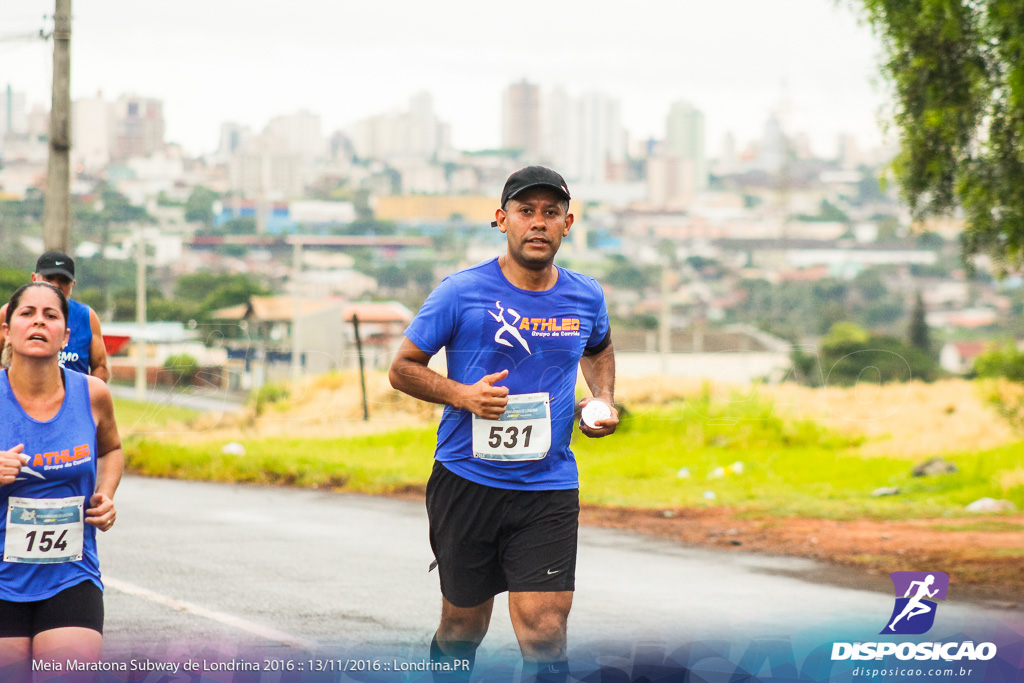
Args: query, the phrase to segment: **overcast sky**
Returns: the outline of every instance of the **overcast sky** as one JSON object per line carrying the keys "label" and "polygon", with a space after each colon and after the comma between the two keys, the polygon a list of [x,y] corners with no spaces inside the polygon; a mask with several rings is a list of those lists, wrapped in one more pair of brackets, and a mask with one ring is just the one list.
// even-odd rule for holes
{"label": "overcast sky", "polygon": [[[878,80],[879,42],[852,12],[857,0],[637,0],[616,3],[578,0],[522,0],[509,4],[471,0],[393,1],[293,0],[287,3],[232,0],[73,0],[72,97],[93,96],[100,90],[109,101],[128,92],[164,100],[167,137],[197,154],[215,150],[220,122],[233,120],[259,129],[273,116],[307,109],[322,116],[325,134],[373,114],[404,107],[416,91],[431,91],[439,117],[452,124],[454,146],[470,150],[500,145],[500,94],[509,83],[525,78],[546,88],[561,85],[572,95],[595,90],[621,99],[624,123],[632,138],[661,137],[670,103],[684,99],[705,112],[709,155],[716,156],[727,131],[744,143],[759,137],[768,114],[786,99],[792,128],[809,132],[816,152],[832,155],[839,132],[854,133],[864,146],[880,142],[879,111],[888,98]],[[6,37],[51,25],[42,18],[53,13],[53,0],[0,0],[0,84],[28,94],[29,102],[49,103],[52,48],[48,42],[10,42]]]}

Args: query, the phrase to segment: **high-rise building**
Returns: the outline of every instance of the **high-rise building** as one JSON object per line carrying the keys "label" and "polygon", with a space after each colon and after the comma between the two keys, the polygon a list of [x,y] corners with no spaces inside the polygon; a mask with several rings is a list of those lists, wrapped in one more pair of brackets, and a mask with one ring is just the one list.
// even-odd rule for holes
{"label": "high-rise building", "polygon": [[87,171],[101,170],[110,162],[113,137],[113,114],[111,104],[104,100],[101,93],[92,98],[82,98],[74,101],[72,111],[72,145],[71,154],[73,162],[76,166],[80,165]]}
{"label": "high-rise building", "polygon": [[525,162],[540,161],[542,150],[542,139],[540,115],[540,93],[539,86],[529,83],[524,79],[518,83],[514,83],[507,88],[504,95],[502,113],[502,144],[504,148],[522,150]]}
{"label": "high-rise building", "polygon": [[686,102],[676,102],[671,107],[666,122],[666,135],[663,153],[680,161],[691,162],[694,188],[698,192],[708,188],[708,168],[705,149],[705,133],[704,114]]}
{"label": "high-rise building", "polygon": [[235,154],[242,150],[245,145],[253,136],[251,129],[247,126],[232,122],[225,122],[221,124],[218,148],[215,156],[218,160],[227,161]]}
{"label": "high-rise building", "polygon": [[325,157],[327,150],[326,140],[321,133],[321,117],[307,111],[301,111],[295,114],[274,117],[267,125],[264,134],[277,154],[293,154],[308,162]]}
{"label": "high-rise building", "polygon": [[544,123],[544,137],[543,160],[559,170],[567,180],[591,183],[619,179],[623,176],[626,156],[626,136],[621,120],[620,102],[601,93],[586,93],[579,97],[570,97],[562,88],[556,88],[543,99]]}
{"label": "high-rise building", "polygon": [[110,157],[115,160],[121,160],[133,157],[143,157],[162,149],[164,144],[165,125],[163,115],[163,106],[161,100],[131,96],[124,96],[113,104],[113,143]]}
{"label": "high-rise building", "polygon": [[863,156],[859,145],[855,136],[847,133],[843,133],[838,136],[837,143],[837,158],[841,166],[845,169],[852,169],[863,163]]}
{"label": "high-rise building", "polygon": [[7,135],[16,135],[28,133],[26,97],[24,93],[13,91],[12,87],[8,84],[4,92],[0,104],[0,139]]}
{"label": "high-rise building", "polygon": [[763,169],[775,173],[781,171],[784,165],[788,163],[790,152],[790,144],[779,114],[772,112],[765,124],[760,156],[758,162],[758,166]]}
{"label": "high-rise building", "polygon": [[425,91],[412,96],[408,110],[378,115],[359,121],[351,131],[352,148],[359,157],[385,160],[402,159],[433,159],[450,148],[450,125],[439,120],[433,109],[432,96]]}

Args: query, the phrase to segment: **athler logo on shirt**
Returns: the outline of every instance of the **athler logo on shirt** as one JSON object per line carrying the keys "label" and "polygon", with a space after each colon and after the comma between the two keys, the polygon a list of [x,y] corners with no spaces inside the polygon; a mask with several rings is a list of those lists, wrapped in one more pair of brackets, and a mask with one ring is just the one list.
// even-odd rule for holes
{"label": "athler logo on shirt", "polygon": [[44,471],[57,470],[82,464],[91,461],[91,450],[89,444],[83,444],[72,449],[64,449],[56,451],[35,454],[29,465],[23,466],[18,480],[26,479],[26,475],[31,475],[45,480],[45,477],[35,470],[40,469]]}
{"label": "athler logo on shirt", "polygon": [[[490,316],[501,325],[494,337],[494,341],[502,345],[511,347],[514,345],[506,338],[506,334],[516,340],[528,353],[532,354],[529,344],[521,332],[528,331],[531,337],[570,336],[579,337],[581,324],[579,318],[534,317],[521,315],[517,310],[503,307],[499,301],[494,302],[499,313],[489,312]],[[506,313],[513,318],[510,322],[506,317]]]}

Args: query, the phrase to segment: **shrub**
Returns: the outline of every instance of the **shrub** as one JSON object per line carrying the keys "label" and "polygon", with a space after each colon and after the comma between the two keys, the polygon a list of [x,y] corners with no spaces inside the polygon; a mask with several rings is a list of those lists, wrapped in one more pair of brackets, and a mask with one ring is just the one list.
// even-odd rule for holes
{"label": "shrub", "polygon": [[191,385],[193,382],[199,370],[199,364],[197,359],[192,355],[185,353],[170,355],[164,362],[163,369],[172,373],[176,383]]}

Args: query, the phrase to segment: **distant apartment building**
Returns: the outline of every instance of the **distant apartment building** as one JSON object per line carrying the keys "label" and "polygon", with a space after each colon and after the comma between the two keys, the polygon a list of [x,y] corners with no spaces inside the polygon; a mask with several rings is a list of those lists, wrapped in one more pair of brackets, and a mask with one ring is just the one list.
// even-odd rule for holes
{"label": "distant apartment building", "polygon": [[789,163],[792,152],[792,142],[785,131],[781,117],[773,112],[765,122],[759,155],[756,160],[755,167],[772,173],[778,173]]}
{"label": "distant apartment building", "polygon": [[539,85],[528,83],[525,79],[509,86],[504,93],[502,111],[502,144],[504,148],[522,150],[526,161],[530,162],[539,160],[542,153],[542,140]]}
{"label": "distant apartment building", "polygon": [[307,111],[301,111],[294,114],[275,117],[269,121],[263,133],[275,153],[295,155],[307,161],[312,161],[326,157],[327,151],[327,142],[321,130],[322,126],[320,116]]}
{"label": "distant apartment building", "polygon": [[22,135],[28,132],[27,102],[25,94],[21,92],[15,92],[9,83],[2,95],[2,102],[0,102],[0,141],[5,137],[11,135]]}
{"label": "distant apartment building", "polygon": [[663,149],[664,154],[677,160],[689,163],[692,168],[694,188],[695,192],[702,192],[708,188],[708,167],[705,148],[705,124],[704,113],[685,102],[676,102],[671,107],[666,120],[666,131]]}
{"label": "distant apartment building", "polygon": [[113,113],[111,105],[103,99],[102,94],[98,93],[95,97],[74,100],[72,112],[72,147],[71,151],[72,161],[76,167],[80,166],[87,172],[97,171],[107,166],[111,158],[113,135]]}
{"label": "distant apartment building", "polygon": [[350,139],[353,151],[359,158],[389,161],[399,159],[411,159],[432,160],[451,149],[451,132],[450,125],[440,120],[434,111],[432,96],[426,92],[421,92],[411,98],[408,109],[377,115],[358,122],[351,130]]}
{"label": "distant apartment building", "polygon": [[244,147],[253,137],[252,130],[247,126],[232,122],[223,122],[220,127],[219,141],[217,150],[215,154],[215,158],[222,161],[230,160],[233,155],[241,151]]}
{"label": "distant apartment building", "polygon": [[230,189],[247,197],[262,197],[281,199],[302,196],[305,188],[306,165],[300,155],[272,152],[265,138],[260,136],[243,151],[234,155],[228,165],[228,184]]}
{"label": "distant apartment building", "polygon": [[280,116],[271,119],[260,135],[253,135],[248,128],[232,123],[222,124],[218,157],[226,160],[228,169],[228,185],[231,190],[248,198],[285,199],[302,196],[312,171],[312,163],[326,158],[329,149],[327,139],[322,135],[321,117],[306,111],[301,111],[295,114]]}
{"label": "distant apartment building", "polygon": [[681,209],[692,203],[695,198],[697,184],[693,159],[682,159],[666,154],[658,154],[647,159],[646,174],[648,203],[652,208],[675,210]]}
{"label": "distant apartment building", "polygon": [[111,151],[111,160],[122,160],[134,157],[143,157],[162,149],[164,145],[165,126],[162,101],[156,99],[133,96],[124,96],[112,104],[113,128],[113,137]]}
{"label": "distant apartment building", "polygon": [[544,159],[570,181],[590,183],[624,180],[626,155],[626,135],[622,122],[620,101],[597,92],[586,93],[578,97],[571,97],[559,88],[552,91],[544,101]]}

